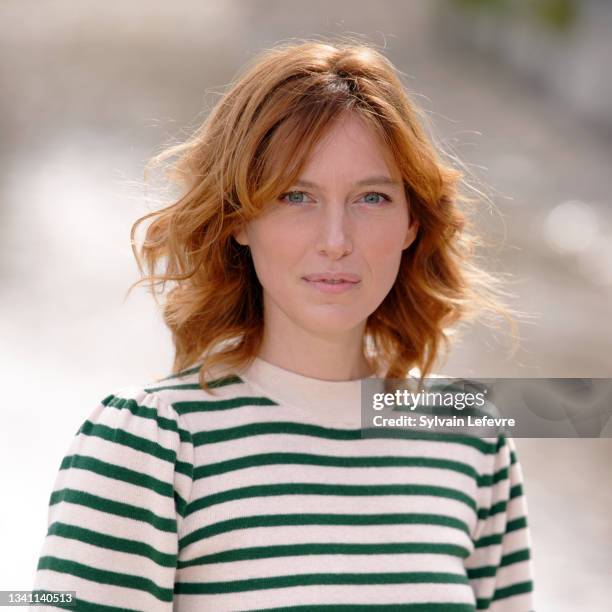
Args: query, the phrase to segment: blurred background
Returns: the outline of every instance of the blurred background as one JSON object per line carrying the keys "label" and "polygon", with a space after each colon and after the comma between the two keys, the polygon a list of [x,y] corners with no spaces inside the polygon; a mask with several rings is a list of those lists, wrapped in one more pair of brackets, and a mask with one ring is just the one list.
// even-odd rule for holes
{"label": "blurred background", "polygon": [[[487,377],[611,377],[612,365],[612,211],[610,197],[612,185],[612,4],[603,0],[428,0],[359,2],[249,0],[156,2],[132,1],[4,0],[0,4],[0,129],[0,273],[2,282],[0,363],[5,391],[0,446],[4,500],[0,508],[0,589],[30,589],[46,529],[47,503],[59,465],[77,428],[100,400],[120,386],[149,382],[170,372],[173,348],[153,298],[138,288],[124,301],[126,288],[139,277],[128,239],[132,222],[156,206],[140,186],[146,159],[199,123],[237,70],[256,53],[284,39],[354,35],[377,45],[401,71],[408,91],[426,112],[439,145],[462,161],[473,182],[496,206],[483,205],[478,220],[493,246],[486,260],[491,269],[512,275],[513,306],[532,315],[521,324],[521,350],[509,360],[507,336],[475,324],[438,371],[449,375]],[[540,612],[607,611],[612,593],[612,481],[610,474],[612,439],[518,439],[534,547],[536,609]]]}

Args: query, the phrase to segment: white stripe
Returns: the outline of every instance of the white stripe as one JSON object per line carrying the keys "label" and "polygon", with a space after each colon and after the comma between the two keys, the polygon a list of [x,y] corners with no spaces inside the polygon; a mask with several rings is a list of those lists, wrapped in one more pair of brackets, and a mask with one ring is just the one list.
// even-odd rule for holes
{"label": "white stripe", "polygon": [[270,576],[286,576],[324,572],[328,574],[345,573],[385,573],[408,572],[439,572],[455,574],[464,574],[462,559],[444,554],[378,554],[370,555],[348,554],[319,554],[296,556],[285,556],[210,564],[183,568],[180,569],[180,582],[220,582]]}
{"label": "white stripe", "polygon": [[268,484],[282,482],[291,482],[296,480],[296,472],[299,472],[299,482],[327,484],[360,485],[415,484],[449,488],[467,495],[476,501],[477,489],[476,482],[469,476],[445,469],[434,468],[389,466],[381,467],[338,467],[324,465],[274,463],[247,467],[194,480],[192,499],[221,490],[228,490],[228,479],[232,489],[259,484]]}
{"label": "white stripe", "polygon": [[340,585],[323,585],[301,586],[273,589],[265,589],[228,594],[202,595],[198,596],[188,595],[176,595],[176,608],[182,612],[198,612],[202,610],[213,610],[217,612],[235,611],[239,601],[241,610],[269,607],[286,607],[294,605],[339,604],[389,604],[405,602],[413,603],[444,602],[475,604],[473,592],[468,585],[454,584],[429,584]]}
{"label": "white stripe", "polygon": [[[145,556],[108,549],[57,535],[50,535],[47,539],[42,554],[54,556],[84,564],[94,568],[128,574],[135,574],[139,576],[145,576],[162,588],[173,588],[173,575],[174,571],[171,567],[159,565],[149,558]],[[151,545],[150,541],[144,543]]]}
{"label": "white stripe", "polygon": [[[34,589],[42,589],[59,591],[76,590],[76,598],[90,602],[104,605],[145,610],[149,612],[169,612],[173,603],[161,601],[149,593],[142,590],[98,583],[75,576],[50,570],[38,570]],[[39,605],[32,608],[36,611],[40,610]]]}
{"label": "white stripe", "polygon": [[[355,440],[340,440],[300,434],[293,433],[264,433],[246,437],[219,441],[208,441],[194,449],[197,465],[203,465],[238,458],[256,453],[281,453],[285,452],[314,454],[341,457],[395,456],[402,457],[424,457],[456,461],[475,467],[477,473],[485,473],[482,468],[485,456],[476,448],[455,442],[426,441],[389,438],[362,438]],[[197,415],[198,425],[194,424],[194,432],[217,430],[217,423],[207,415]],[[231,420],[232,425],[240,424],[236,418]],[[183,415],[186,420],[196,415]],[[269,418],[261,422],[269,422]]]}
{"label": "white stripe", "polygon": [[129,483],[124,481],[98,474],[88,470],[73,467],[65,470],[61,470],[57,477],[55,491],[64,488],[68,488],[86,492],[93,495],[99,496],[105,499],[136,506],[146,509],[153,509],[156,515],[175,519],[174,498],[160,494],[146,487]]}
{"label": "white stripe", "polygon": [[305,525],[297,527],[293,525],[268,527],[262,526],[223,532],[190,544],[181,551],[180,560],[193,559],[204,554],[210,554],[226,550],[248,547],[286,545],[290,543],[359,543],[368,544],[386,542],[426,542],[456,544],[471,551],[472,544],[467,533],[454,528],[436,525],[410,524],[392,524],[390,525],[346,525],[341,528],[337,525]]}
{"label": "white stripe", "polygon": [[[149,523],[127,517],[107,513],[82,505],[69,503],[64,501],[53,505],[49,509],[49,525],[57,521],[93,530],[99,533],[130,539],[137,538],[149,544],[162,552],[173,554],[176,549],[176,543],[177,537],[175,533],[159,530]],[[154,509],[159,513],[159,508]]]}
{"label": "white stripe", "polygon": [[466,523],[468,529],[476,519],[473,511],[460,501],[438,497],[414,495],[408,496],[387,495],[378,497],[336,496],[330,494],[325,496],[315,495],[282,495],[266,497],[252,497],[223,502],[200,510],[188,516],[185,521],[185,535],[195,525],[201,527],[236,518],[264,515],[289,514],[343,514],[359,516],[390,514],[421,514],[441,516],[452,520],[457,519]]}

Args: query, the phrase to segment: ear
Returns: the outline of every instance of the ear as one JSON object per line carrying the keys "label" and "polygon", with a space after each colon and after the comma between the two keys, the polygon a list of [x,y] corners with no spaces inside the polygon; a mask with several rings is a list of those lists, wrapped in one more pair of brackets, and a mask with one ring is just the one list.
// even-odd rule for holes
{"label": "ear", "polygon": [[248,245],[248,239],[246,231],[244,225],[239,227],[239,229],[233,232],[232,231],[232,235],[236,241],[240,244],[244,246]]}
{"label": "ear", "polygon": [[403,244],[402,250],[406,249],[413,243],[416,238],[419,227],[419,222],[414,218],[411,222],[407,231],[405,240]]}

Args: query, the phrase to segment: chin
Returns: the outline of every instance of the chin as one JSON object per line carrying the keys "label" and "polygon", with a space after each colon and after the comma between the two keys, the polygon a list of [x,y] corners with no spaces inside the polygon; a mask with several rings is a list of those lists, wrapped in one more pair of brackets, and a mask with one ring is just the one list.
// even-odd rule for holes
{"label": "chin", "polygon": [[351,313],[347,313],[345,309],[331,307],[330,309],[323,306],[319,308],[317,313],[310,314],[302,318],[306,324],[305,326],[314,331],[327,333],[331,335],[341,334],[345,332],[348,332],[361,324],[367,319],[367,315],[362,316]]}

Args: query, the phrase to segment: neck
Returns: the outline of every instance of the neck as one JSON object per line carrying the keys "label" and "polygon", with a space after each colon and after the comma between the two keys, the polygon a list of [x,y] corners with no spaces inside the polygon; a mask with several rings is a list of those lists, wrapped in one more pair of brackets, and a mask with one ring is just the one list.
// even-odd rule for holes
{"label": "neck", "polygon": [[332,381],[354,380],[369,377],[374,371],[362,351],[362,332],[358,331],[342,338],[309,336],[305,334],[287,334],[280,330],[270,333],[265,333],[258,356],[272,364],[310,378]]}

